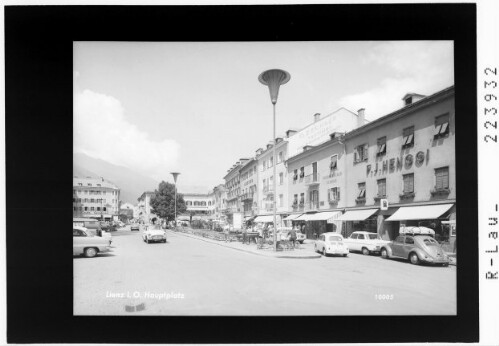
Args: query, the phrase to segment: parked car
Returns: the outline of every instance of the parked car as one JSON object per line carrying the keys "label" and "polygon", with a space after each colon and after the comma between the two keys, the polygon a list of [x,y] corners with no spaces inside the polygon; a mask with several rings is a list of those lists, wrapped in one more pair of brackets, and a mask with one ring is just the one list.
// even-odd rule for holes
{"label": "parked car", "polygon": [[100,223],[98,220],[90,218],[73,218],[73,226],[76,227],[84,227],[88,230],[86,231],[89,232],[93,235],[98,235],[100,236],[102,228]]}
{"label": "parked car", "polygon": [[73,255],[83,255],[86,257],[95,257],[99,253],[107,252],[110,251],[110,244],[108,239],[101,237],[91,235],[87,228],[83,227],[75,226],[73,228]]}
{"label": "parked car", "polygon": [[409,260],[413,264],[427,263],[432,264],[441,264],[445,266],[449,265],[449,259],[438,242],[433,237],[429,235],[414,233],[402,233],[392,243],[384,245],[381,249],[381,256],[386,259],[389,258],[400,258]]}
{"label": "parked car", "polygon": [[[306,238],[306,236],[302,233],[297,231],[296,234],[296,239],[300,244],[304,244],[303,243]],[[289,231],[282,231],[280,234],[281,234],[281,238],[280,239],[289,240],[290,240],[290,236]],[[279,239],[279,232],[278,234],[278,239]]]}
{"label": "parked car", "polygon": [[145,230],[142,235],[142,239],[147,243],[154,242],[161,242],[166,243],[167,240],[166,233],[159,225],[153,225]]}
{"label": "parked car", "polygon": [[371,253],[380,253],[382,246],[386,244],[390,243],[390,241],[382,240],[381,236],[376,233],[361,231],[356,231],[351,234],[350,237],[344,239],[344,241],[347,245],[350,251],[357,251],[361,252],[365,255],[369,255]]}
{"label": "parked car", "polygon": [[131,227],[131,231],[140,231],[140,225],[136,223],[132,223],[130,227]]}
{"label": "parked car", "polygon": [[314,250],[320,252],[325,256],[329,254],[347,256],[349,252],[349,248],[344,242],[343,236],[341,234],[334,232],[328,232],[320,235],[314,246]]}

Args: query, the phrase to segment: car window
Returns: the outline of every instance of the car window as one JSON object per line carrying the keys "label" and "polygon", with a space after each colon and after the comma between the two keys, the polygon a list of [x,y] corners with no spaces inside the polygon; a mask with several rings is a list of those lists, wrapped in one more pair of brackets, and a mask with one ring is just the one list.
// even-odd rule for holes
{"label": "car window", "polygon": [[86,236],[86,234],[82,231],[77,229],[73,229],[73,236],[82,237]]}
{"label": "car window", "polygon": [[365,239],[364,234],[358,234],[358,239]]}
{"label": "car window", "polygon": [[381,237],[377,234],[370,234],[368,235],[369,239],[376,239],[381,240]]}
{"label": "car window", "polygon": [[352,239],[357,239],[358,234],[353,234],[349,237]]}
{"label": "car window", "polygon": [[329,239],[329,241],[341,241],[342,239],[341,237],[337,236],[330,236]]}
{"label": "car window", "polygon": [[414,244],[414,239],[411,237],[406,237],[405,240],[405,244]]}
{"label": "car window", "polygon": [[394,243],[403,243],[404,239],[404,237],[402,236],[398,236],[394,241]]}
{"label": "car window", "polygon": [[438,242],[432,238],[426,238],[422,241],[427,245],[438,245]]}
{"label": "car window", "polygon": [[324,241],[325,240],[325,236],[323,235],[321,235],[320,238],[321,241]]}

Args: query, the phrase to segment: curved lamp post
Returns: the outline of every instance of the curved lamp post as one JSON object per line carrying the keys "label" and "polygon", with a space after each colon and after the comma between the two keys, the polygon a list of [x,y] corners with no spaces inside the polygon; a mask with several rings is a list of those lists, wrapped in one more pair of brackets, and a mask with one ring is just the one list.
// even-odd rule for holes
{"label": "curved lamp post", "polygon": [[276,157],[276,119],[275,106],[277,102],[279,89],[280,85],[287,83],[291,77],[289,73],[283,70],[277,69],[272,69],[263,72],[259,75],[258,80],[263,84],[268,86],[270,94],[271,101],[273,105],[273,221],[274,229],[273,236],[274,246],[274,250],[277,251],[277,237],[276,208],[276,166],[277,162]]}
{"label": "curved lamp post", "polygon": [[175,186],[175,231],[177,228],[177,214],[176,210],[177,194],[177,190],[176,186],[177,178],[180,173],[176,172],[171,172],[172,176],[173,175]]}

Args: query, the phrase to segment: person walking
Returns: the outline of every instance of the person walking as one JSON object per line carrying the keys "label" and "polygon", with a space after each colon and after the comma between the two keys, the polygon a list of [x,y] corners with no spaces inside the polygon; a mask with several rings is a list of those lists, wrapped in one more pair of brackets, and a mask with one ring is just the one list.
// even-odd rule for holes
{"label": "person walking", "polygon": [[290,239],[289,239],[292,244],[293,244],[293,248],[295,247],[295,243],[297,238],[296,231],[295,227],[294,229],[293,227],[289,232]]}

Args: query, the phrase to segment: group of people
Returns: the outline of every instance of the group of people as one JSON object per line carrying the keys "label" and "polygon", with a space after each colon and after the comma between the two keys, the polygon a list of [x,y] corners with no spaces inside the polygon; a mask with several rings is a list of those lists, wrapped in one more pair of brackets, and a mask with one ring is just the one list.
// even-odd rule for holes
{"label": "group of people", "polygon": [[[243,243],[249,242],[248,233],[258,233],[257,238],[261,238],[265,239],[272,238],[274,233],[274,228],[273,224],[254,224],[250,226],[243,227],[242,234],[243,232]],[[300,231],[299,227],[295,225],[291,230],[287,231],[287,235],[289,235],[289,239],[294,245],[297,240],[297,235]],[[277,241],[281,241],[281,234],[278,230]]]}

